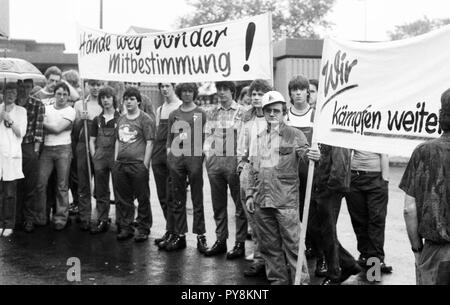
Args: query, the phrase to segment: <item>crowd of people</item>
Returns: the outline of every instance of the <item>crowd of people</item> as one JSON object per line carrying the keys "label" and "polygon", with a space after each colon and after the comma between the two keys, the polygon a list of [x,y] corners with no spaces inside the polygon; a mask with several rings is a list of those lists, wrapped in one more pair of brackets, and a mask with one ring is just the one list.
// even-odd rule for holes
{"label": "crowd of people", "polygon": [[[305,195],[309,161],[316,162],[305,252],[307,258],[316,257],[315,276],[324,277],[323,285],[338,284],[370,267],[368,260],[373,257],[379,260],[381,273],[391,273],[393,268],[385,263],[384,238],[388,199],[389,160],[387,155],[320,144],[318,148],[311,144],[318,82],[299,75],[291,79],[288,86],[289,102],[265,80],[256,79],[236,97],[237,87],[233,81],[215,82],[217,103],[206,111],[197,104],[198,86],[194,83],[159,83],[158,88],[165,102],[155,110],[151,102],[134,83],[125,83],[124,95],[118,96],[114,88],[99,80],[86,80],[87,97],[79,90],[77,73],[73,71],[63,73],[56,67],[51,67],[45,72],[46,82],[45,88],[34,88],[32,80],[7,83],[0,114],[0,236],[10,236],[16,228],[31,233],[38,227],[51,224],[56,231],[64,231],[69,220],[69,210],[77,214],[80,229],[97,235],[109,231],[111,203],[115,203],[115,220],[118,241],[134,238],[137,243],[148,240],[153,221],[150,202],[149,173],[151,165],[158,199],[166,221],[165,234],[154,242],[159,249],[169,252],[186,248],[186,234],[188,230],[186,205],[189,186],[193,208],[192,233],[197,234],[197,250],[206,257],[226,254],[227,260],[246,257],[245,241],[250,230],[254,245],[253,262],[243,275],[266,277],[271,284],[292,284],[296,273],[300,227]],[[356,237],[359,258],[355,259],[338,241],[336,227],[341,201],[345,197]],[[207,245],[204,210],[203,181],[203,165],[207,172],[216,227],[216,239],[212,246]],[[231,250],[226,249],[229,236],[227,207],[228,188],[235,207],[235,243]],[[419,189],[410,165],[401,186],[408,195],[420,200],[414,193]],[[309,281],[308,268],[305,263],[301,271],[302,284]],[[408,231],[414,240],[415,253],[421,251],[420,238]],[[96,213],[92,212],[91,196],[96,200]],[[69,209],[69,189],[74,199]]]}

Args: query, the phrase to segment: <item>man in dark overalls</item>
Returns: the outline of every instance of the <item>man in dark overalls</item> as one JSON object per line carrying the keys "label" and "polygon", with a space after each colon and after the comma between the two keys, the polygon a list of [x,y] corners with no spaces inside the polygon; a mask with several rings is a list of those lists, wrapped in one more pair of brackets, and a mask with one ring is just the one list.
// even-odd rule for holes
{"label": "man in dark overalls", "polygon": [[109,178],[114,164],[115,134],[115,129],[117,124],[117,120],[120,115],[116,110],[117,106],[116,96],[112,87],[107,86],[100,89],[98,97],[99,104],[102,106],[103,110],[101,114],[94,118],[90,132],[90,152],[94,164],[95,176],[95,186],[97,217],[97,223],[91,227],[91,233],[94,234],[106,232],[109,227],[108,217],[110,208],[110,199]]}
{"label": "man in dark overalls", "polygon": [[182,103],[175,94],[174,88],[174,84],[168,83],[159,83],[158,86],[160,92],[164,99],[163,105],[159,107],[156,112],[156,127],[157,125],[156,137],[153,148],[152,157],[152,168],[156,185],[158,198],[166,221],[166,233],[160,238],[155,239],[155,243],[160,248],[165,248],[173,236],[174,229],[173,226],[173,218],[169,208],[169,201],[173,200],[170,178],[169,169],[167,162],[167,153],[166,146],[168,131],[168,119],[171,112],[179,107]]}

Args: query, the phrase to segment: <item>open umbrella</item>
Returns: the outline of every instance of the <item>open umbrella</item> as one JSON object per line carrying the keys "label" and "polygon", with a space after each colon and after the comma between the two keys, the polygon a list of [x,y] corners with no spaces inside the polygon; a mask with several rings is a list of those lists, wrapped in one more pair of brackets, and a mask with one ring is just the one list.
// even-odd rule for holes
{"label": "open umbrella", "polygon": [[0,78],[6,79],[17,80],[31,79],[36,80],[45,81],[44,75],[32,64],[22,59],[16,58],[5,57],[1,58],[0,56]]}

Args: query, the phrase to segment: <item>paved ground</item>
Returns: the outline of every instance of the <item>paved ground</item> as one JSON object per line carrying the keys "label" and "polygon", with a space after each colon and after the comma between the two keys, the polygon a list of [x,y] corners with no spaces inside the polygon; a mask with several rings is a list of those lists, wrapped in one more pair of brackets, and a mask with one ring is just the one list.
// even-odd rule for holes
{"label": "paved ground", "polygon": [[[115,240],[114,229],[104,235],[94,236],[81,232],[76,224],[72,224],[64,231],[58,233],[44,227],[31,234],[17,232],[9,238],[0,237],[0,284],[67,284],[67,260],[71,257],[79,258],[81,263],[81,284],[218,284],[242,285],[251,284],[268,284],[264,279],[248,279],[242,276],[242,272],[249,263],[245,260],[227,261],[224,256],[213,258],[205,258],[197,252],[195,235],[189,234],[187,238],[188,248],[175,254],[159,251],[152,241],[164,233],[164,220],[157,200],[153,176],[151,174],[151,198],[154,223],[149,241],[141,244],[136,244],[132,240],[120,243]],[[403,218],[403,193],[397,186],[403,172],[404,167],[392,167],[391,172],[390,194],[386,231],[386,262],[394,267],[393,274],[383,276],[380,284],[415,284],[413,256],[410,249]],[[345,202],[342,207],[338,225],[338,233],[341,244],[357,257],[356,244]],[[205,172],[205,208],[208,244],[214,243],[214,223],[210,195],[209,183]],[[351,277],[345,284],[352,285],[363,285],[370,284],[364,275]],[[230,221],[230,236],[234,235],[233,203],[229,198],[231,205],[229,209]],[[189,203],[188,222],[190,229],[192,224],[192,210]],[[247,251],[251,253],[253,246],[252,242],[247,242]],[[228,247],[233,247],[234,238],[229,238]],[[313,260],[309,262],[311,272],[315,264]],[[320,280],[313,277],[312,284],[318,284]],[[111,215],[114,219],[114,207]]]}

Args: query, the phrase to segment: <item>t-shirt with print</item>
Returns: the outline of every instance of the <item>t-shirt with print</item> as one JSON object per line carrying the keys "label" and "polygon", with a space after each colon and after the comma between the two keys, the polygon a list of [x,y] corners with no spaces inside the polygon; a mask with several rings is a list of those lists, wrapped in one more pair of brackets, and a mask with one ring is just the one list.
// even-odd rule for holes
{"label": "t-shirt with print", "polygon": [[[47,121],[51,124],[58,122],[62,120],[67,120],[73,123],[75,119],[75,111],[72,107],[68,106],[64,108],[60,109],[56,109],[54,105],[49,105],[45,107],[45,116]],[[71,129],[65,130],[58,134],[54,134],[46,133],[45,136],[44,145],[47,146],[68,145],[71,144]]]}
{"label": "t-shirt with print", "polygon": [[155,140],[155,127],[154,120],[152,120],[148,114],[140,110],[140,113],[138,117],[134,119],[128,119],[126,115],[119,117],[117,124],[117,138],[119,142],[117,161],[123,163],[139,163],[144,161],[145,152],[147,141]]}

